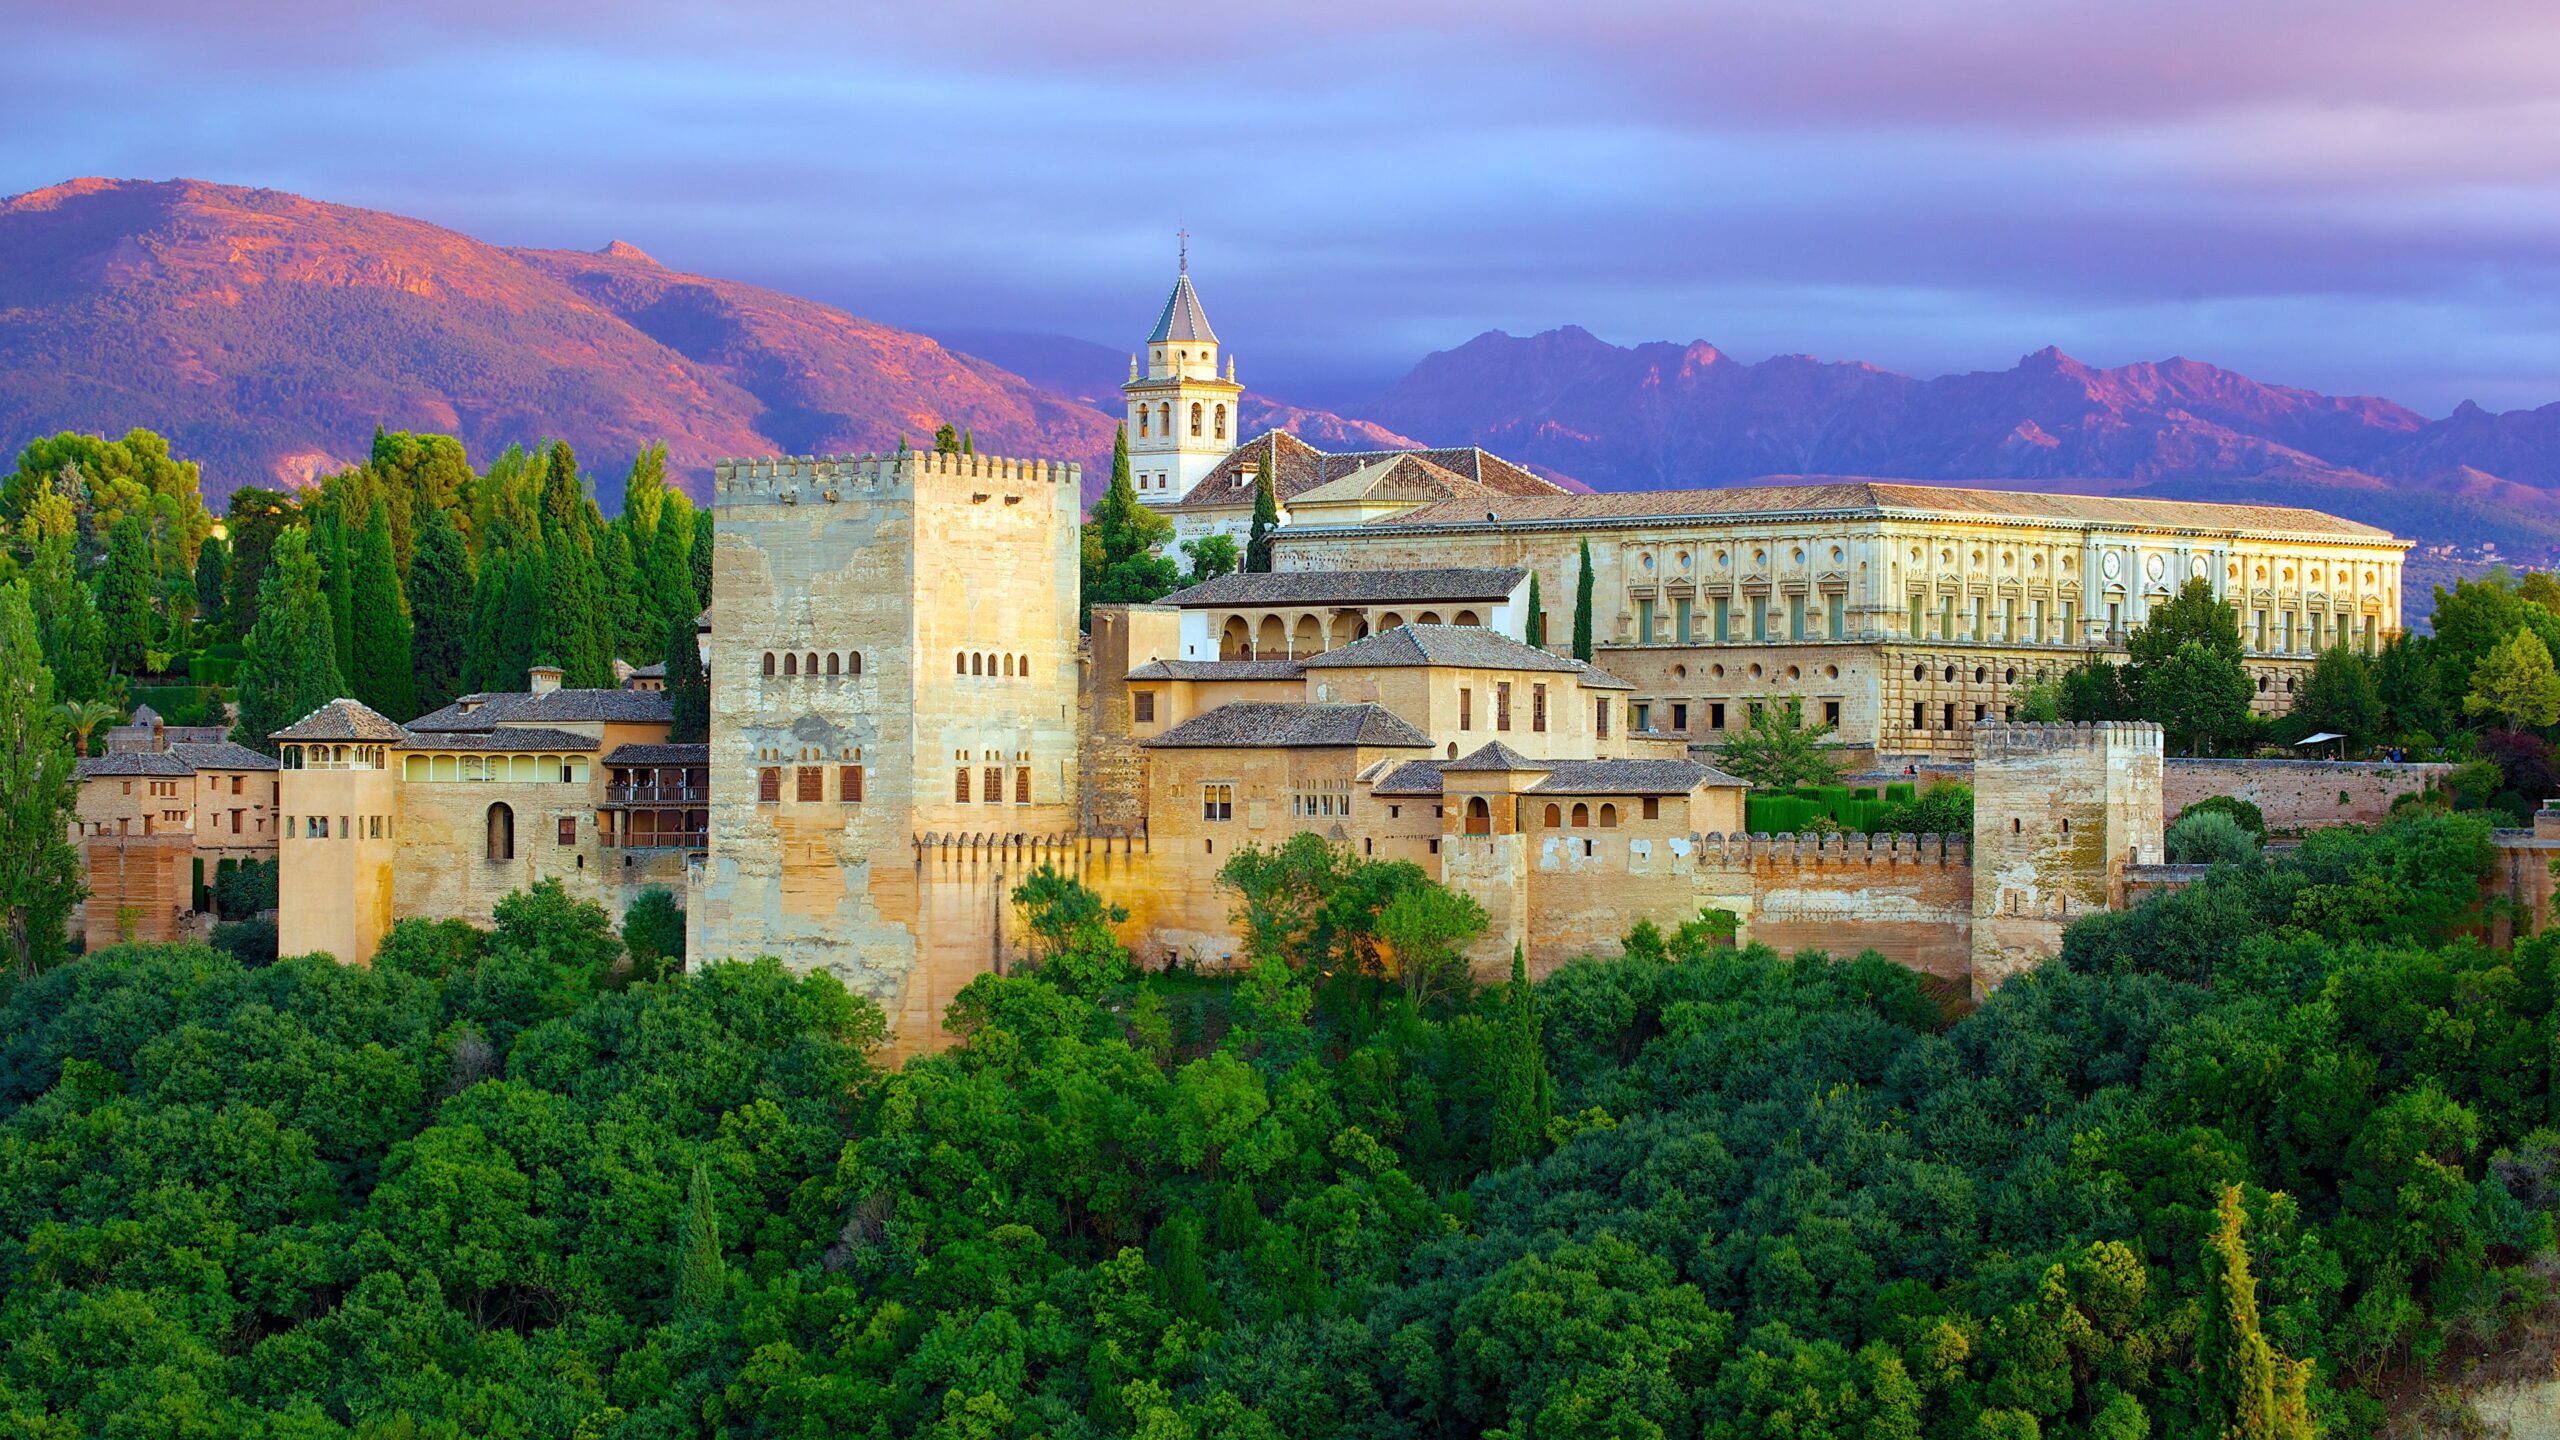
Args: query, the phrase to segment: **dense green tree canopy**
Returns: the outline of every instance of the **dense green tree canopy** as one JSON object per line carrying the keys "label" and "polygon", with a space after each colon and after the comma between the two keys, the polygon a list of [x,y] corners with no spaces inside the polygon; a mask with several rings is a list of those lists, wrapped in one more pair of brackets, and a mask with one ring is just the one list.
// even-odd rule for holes
{"label": "dense green tree canopy", "polygon": [[258,602],[259,619],[244,639],[248,657],[240,673],[238,719],[231,738],[238,743],[273,755],[274,747],[267,737],[347,691],[336,661],[337,649],[329,602],[322,592],[318,561],[310,551],[306,532],[295,528],[278,537]]}

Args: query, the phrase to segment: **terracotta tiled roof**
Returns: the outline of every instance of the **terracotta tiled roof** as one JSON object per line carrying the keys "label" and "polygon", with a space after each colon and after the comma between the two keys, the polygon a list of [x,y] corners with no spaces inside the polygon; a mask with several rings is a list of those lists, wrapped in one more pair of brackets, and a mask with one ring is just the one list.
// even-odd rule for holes
{"label": "terracotta tiled roof", "polygon": [[527,692],[481,692],[463,696],[447,706],[407,723],[412,731],[485,731],[508,725],[613,722],[643,724],[672,722],[671,698],[663,692],[616,689],[561,689],[539,694]]}
{"label": "terracotta tiled roof", "polygon": [[1442,762],[1430,761],[1408,761],[1400,764],[1374,782],[1371,788],[1372,795],[1394,796],[1401,795],[1439,795],[1443,793]]}
{"label": "terracotta tiled roof", "polygon": [[1303,673],[1301,663],[1291,660],[1230,660],[1204,661],[1175,659],[1151,661],[1133,668],[1127,678],[1133,680],[1262,681],[1285,681],[1299,679]]}
{"label": "terracotta tiled roof", "polygon": [[1742,787],[1747,783],[1729,774],[1693,760],[1608,760],[1555,762],[1548,777],[1529,787],[1526,793],[1587,795],[1600,794],[1666,795],[1684,793],[1702,784],[1712,787]]}
{"label": "terracotta tiled roof", "polygon": [[171,743],[169,750],[196,770],[276,770],[280,763],[274,758],[227,740],[208,742],[188,741]]}
{"label": "terracotta tiled roof", "polygon": [[355,699],[339,698],[329,702],[269,737],[273,740],[303,742],[341,742],[354,741],[397,744],[409,738],[403,728]]}
{"label": "terracotta tiled roof", "polygon": [[[1973,519],[2111,525],[2148,529],[2269,532],[2387,540],[2393,537],[2377,528],[2304,508],[2022,492],[1853,478],[1777,477],[1788,482],[1727,488],[1526,496],[1495,506],[1496,524],[1662,522],[1788,514],[1923,515]],[[1481,526],[1487,523],[1484,505],[1454,500],[1423,506],[1368,523],[1378,526]]]}
{"label": "terracotta tiled roof", "polygon": [[1141,744],[1164,748],[1282,748],[1372,746],[1430,748],[1429,738],[1387,709],[1375,704],[1302,704],[1278,702],[1236,702],[1209,711]]}
{"label": "terracotta tiled roof", "polygon": [[1581,673],[1585,668],[1579,662],[1556,656],[1480,626],[1404,625],[1299,661],[1308,668],[1435,667]]}
{"label": "terracotta tiled roof", "polygon": [[1266,604],[1303,605],[1485,601],[1505,599],[1528,573],[1519,567],[1449,567],[1420,569],[1292,571],[1226,574],[1174,592],[1155,603],[1176,607],[1203,608]]}
{"label": "terracotta tiled roof", "polygon": [[1586,689],[1633,690],[1632,684],[1580,661],[1573,661],[1572,665],[1577,671],[1582,687]]}
{"label": "terracotta tiled roof", "polygon": [[1284,503],[1379,463],[1404,458],[1422,461],[1429,469],[1401,472],[1404,482],[1460,487],[1464,499],[1478,502],[1479,515],[1485,497],[1559,496],[1570,493],[1522,468],[1473,447],[1324,452],[1283,431],[1270,431],[1238,447],[1211,469],[1173,507],[1251,505],[1258,465],[1266,450],[1272,457],[1275,495]]}
{"label": "terracotta tiled roof", "polygon": [[709,745],[698,744],[623,744],[605,756],[603,763],[609,766],[704,766],[708,764]]}
{"label": "terracotta tiled roof", "polygon": [[1443,771],[1482,772],[1549,772],[1555,767],[1548,763],[1529,759],[1502,742],[1493,741],[1462,757],[1442,763]]}
{"label": "terracotta tiled roof", "polygon": [[78,779],[146,777],[184,777],[192,775],[194,767],[174,753],[155,751],[123,751],[83,757],[75,761],[75,774]]}
{"label": "terracotta tiled roof", "polygon": [[590,751],[600,748],[600,740],[575,732],[536,726],[510,726],[477,731],[413,731],[401,748],[415,750],[450,750],[516,752],[549,751]]}

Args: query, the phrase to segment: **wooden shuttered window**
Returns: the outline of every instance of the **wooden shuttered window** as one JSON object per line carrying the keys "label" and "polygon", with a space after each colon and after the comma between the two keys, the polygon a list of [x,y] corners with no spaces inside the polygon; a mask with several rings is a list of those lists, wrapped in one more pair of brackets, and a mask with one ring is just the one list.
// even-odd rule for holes
{"label": "wooden shuttered window", "polygon": [[848,802],[860,802],[863,798],[863,772],[861,766],[844,766],[839,768],[839,799]]}
{"label": "wooden shuttered window", "polygon": [[797,768],[796,779],[796,797],[799,801],[808,802],[822,801],[824,797],[824,766],[802,766]]}
{"label": "wooden shuttered window", "polygon": [[954,798],[956,803],[968,803],[971,798],[971,775],[968,767],[962,766],[956,769]]}
{"label": "wooden shuttered window", "polygon": [[1021,805],[1031,804],[1031,771],[1027,766],[1014,770],[1014,803]]}
{"label": "wooden shuttered window", "polygon": [[758,799],[760,803],[776,803],[780,800],[781,774],[779,767],[762,767],[758,773]]}

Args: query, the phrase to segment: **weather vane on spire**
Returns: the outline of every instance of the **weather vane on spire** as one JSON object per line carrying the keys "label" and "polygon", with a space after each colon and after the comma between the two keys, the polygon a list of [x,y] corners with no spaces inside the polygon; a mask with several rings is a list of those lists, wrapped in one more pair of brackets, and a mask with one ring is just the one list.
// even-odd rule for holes
{"label": "weather vane on spire", "polygon": [[1188,232],[1186,228],[1177,230],[1178,252],[1178,273],[1187,274],[1187,248]]}

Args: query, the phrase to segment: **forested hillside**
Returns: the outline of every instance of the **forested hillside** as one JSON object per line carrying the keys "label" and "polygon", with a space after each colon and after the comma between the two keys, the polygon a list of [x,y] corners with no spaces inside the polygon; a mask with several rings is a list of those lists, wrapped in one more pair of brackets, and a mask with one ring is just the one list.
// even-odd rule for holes
{"label": "forested hillside", "polygon": [[0,1412],[10,1433],[46,1436],[1177,1436],[2256,1437],[2374,1434],[2382,1390],[2452,1376],[2547,1303],[2559,1174],[2552,939],[2496,952],[2466,934],[2490,845],[2479,819],[2420,810],[2378,833],[2322,831],[2291,858],[2229,866],[2179,896],[2074,928],[2064,958],[1960,1018],[1893,964],[1729,949],[1714,921],[1630,937],[1627,957],[1472,993],[1426,957],[1465,926],[1410,869],[1300,852],[1231,869],[1259,959],[1240,980],[1133,974],[1092,894],[1051,876],[1021,894],[1049,958],[1032,973],[976,981],[949,1013],[957,1047],[890,1072],[865,1061],[881,1016],[824,976],[793,979],[769,962],[656,980],[633,974],[602,914],[541,890],[508,901],[493,933],[403,921],[370,969],[310,957],[253,970],[203,948],[115,949],[16,983],[0,1013]]}

